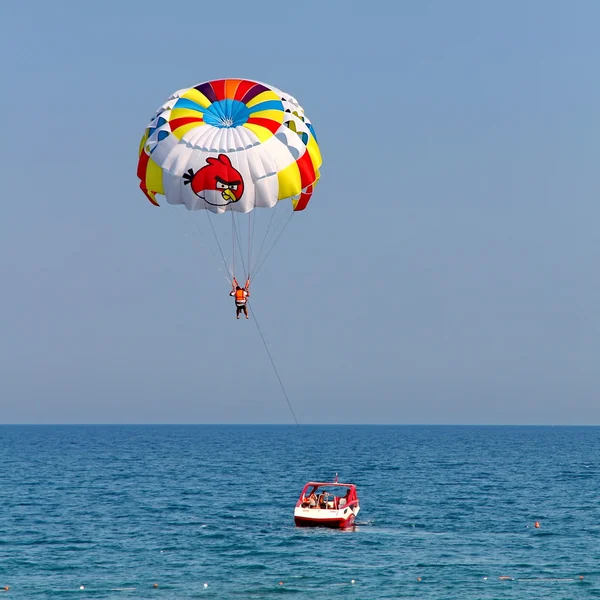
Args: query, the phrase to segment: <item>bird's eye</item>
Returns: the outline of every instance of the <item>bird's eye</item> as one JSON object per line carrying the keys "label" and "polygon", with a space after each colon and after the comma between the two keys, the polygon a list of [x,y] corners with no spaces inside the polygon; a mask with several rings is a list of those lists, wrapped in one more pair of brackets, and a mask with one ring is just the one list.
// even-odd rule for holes
{"label": "bird's eye", "polygon": [[230,187],[228,188],[234,191],[237,191],[238,187],[238,185],[236,184],[231,184],[227,187]]}
{"label": "bird's eye", "polygon": [[228,187],[227,185],[217,180],[216,189],[227,189]]}

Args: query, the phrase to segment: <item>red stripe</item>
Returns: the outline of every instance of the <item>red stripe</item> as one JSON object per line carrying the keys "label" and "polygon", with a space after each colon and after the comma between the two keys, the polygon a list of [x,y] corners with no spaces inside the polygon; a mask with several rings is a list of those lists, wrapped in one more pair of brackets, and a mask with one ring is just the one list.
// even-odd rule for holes
{"label": "red stripe", "polygon": [[225,81],[223,78],[222,80],[212,81],[211,86],[215,92],[216,100],[220,101],[225,99]]}
{"label": "red stripe", "polygon": [[148,193],[145,181],[147,166],[150,157],[142,148],[142,152],[139,159],[137,171],[137,175],[141,181],[139,186],[146,196],[150,202],[156,206],[159,206],[158,202],[151,197]]}
{"label": "red stripe", "polygon": [[239,85],[236,91],[234,98],[236,100],[241,101],[247,91],[251,89],[256,83],[251,81],[243,80]]}
{"label": "red stripe", "polygon": [[172,132],[179,128],[190,123],[198,122],[199,123],[203,122],[203,119],[200,117],[181,117],[171,120],[169,123]]}
{"label": "red stripe", "polygon": [[137,171],[137,175],[142,182],[146,181],[145,180],[146,169],[149,158],[149,156],[142,147],[142,152],[139,158],[138,166]]}
{"label": "red stripe", "polygon": [[270,131],[274,134],[280,127],[280,123],[270,119],[256,117],[252,117],[248,119],[247,123],[258,125],[264,127]]}
{"label": "red stripe", "polygon": [[301,180],[301,185],[302,189],[314,183],[315,179],[315,174],[312,162],[310,156],[309,152],[306,150],[302,156],[296,161],[300,172]]}
{"label": "red stripe", "polygon": [[312,195],[313,189],[311,185],[306,192],[302,193],[294,209],[295,212],[304,210],[309,202]]}

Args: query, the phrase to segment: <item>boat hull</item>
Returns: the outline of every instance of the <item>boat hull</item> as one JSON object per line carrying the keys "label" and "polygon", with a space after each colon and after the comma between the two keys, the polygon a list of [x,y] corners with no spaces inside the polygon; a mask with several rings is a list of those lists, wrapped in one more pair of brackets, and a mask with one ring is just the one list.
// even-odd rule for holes
{"label": "boat hull", "polygon": [[296,526],[303,527],[324,527],[329,528],[342,529],[354,526],[356,516],[358,513],[358,506],[354,509],[337,510],[308,509],[297,507],[294,513],[294,519]]}

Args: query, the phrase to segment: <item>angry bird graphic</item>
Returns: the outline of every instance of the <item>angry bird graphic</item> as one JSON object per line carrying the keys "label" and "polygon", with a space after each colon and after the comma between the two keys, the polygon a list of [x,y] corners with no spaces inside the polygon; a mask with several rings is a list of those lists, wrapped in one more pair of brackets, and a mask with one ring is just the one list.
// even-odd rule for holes
{"label": "angry bird graphic", "polygon": [[191,168],[183,175],[184,185],[190,185],[193,193],[211,206],[222,207],[239,201],[243,195],[244,185],[242,175],[232,165],[228,156],[224,154],[219,154],[218,158],[210,157],[206,159],[207,165],[195,172]]}

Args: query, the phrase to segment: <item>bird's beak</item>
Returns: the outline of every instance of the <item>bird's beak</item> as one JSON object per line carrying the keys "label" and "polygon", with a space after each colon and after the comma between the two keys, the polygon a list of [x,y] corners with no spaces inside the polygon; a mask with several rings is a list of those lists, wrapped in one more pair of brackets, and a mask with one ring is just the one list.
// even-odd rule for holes
{"label": "bird's beak", "polygon": [[232,202],[236,201],[236,197],[230,189],[227,189],[222,192],[222,197],[226,200],[230,202]]}

